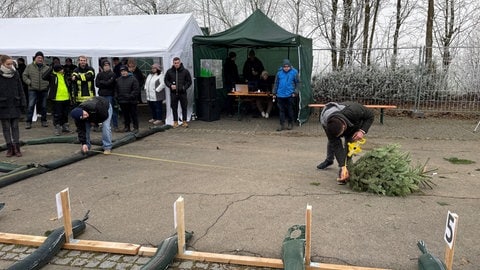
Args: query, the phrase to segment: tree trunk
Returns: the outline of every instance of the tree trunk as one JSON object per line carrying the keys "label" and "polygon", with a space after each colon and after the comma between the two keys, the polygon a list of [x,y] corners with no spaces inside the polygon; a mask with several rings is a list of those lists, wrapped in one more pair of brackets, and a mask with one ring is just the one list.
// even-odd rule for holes
{"label": "tree trunk", "polygon": [[433,72],[434,70],[433,61],[432,56],[433,58],[433,31],[434,9],[434,0],[428,0],[427,20],[426,27],[426,35],[425,44],[426,48],[425,55],[425,64],[428,71],[429,72]]}
{"label": "tree trunk", "polygon": [[337,72],[338,68],[337,57],[338,50],[337,50],[336,29],[336,25],[338,9],[338,0],[332,0],[332,7],[331,22],[331,26],[330,31],[331,35],[329,40],[330,44],[331,52],[331,56],[332,70]]}
{"label": "tree trunk", "polygon": [[369,37],[369,33],[370,15],[370,0],[364,0],[364,19],[363,36],[362,53],[361,60],[362,66],[365,66],[367,62],[367,53]]}
{"label": "tree trunk", "polygon": [[352,0],[344,0],[344,15],[342,25],[341,35],[340,46],[340,50],[338,63],[338,67],[339,69],[343,69],[345,62],[346,54],[350,39],[350,27],[349,25],[350,21],[352,4]]}

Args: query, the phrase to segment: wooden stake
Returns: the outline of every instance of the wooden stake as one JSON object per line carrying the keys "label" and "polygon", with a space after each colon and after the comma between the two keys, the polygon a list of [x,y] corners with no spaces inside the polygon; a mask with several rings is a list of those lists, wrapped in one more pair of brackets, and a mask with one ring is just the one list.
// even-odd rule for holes
{"label": "wooden stake", "polygon": [[175,210],[175,225],[178,238],[178,254],[180,255],[184,253],[185,251],[185,232],[184,211],[184,201],[183,197],[180,196],[176,201],[174,206]]}
{"label": "wooden stake", "polygon": [[70,243],[73,239],[72,223],[71,218],[69,195],[69,193],[68,188],[60,192],[62,207],[63,216],[64,228],[66,239],[66,243]]}
{"label": "wooden stake", "polygon": [[[450,213],[447,217],[446,232],[445,239],[447,243],[445,251],[445,263],[447,270],[452,270],[453,266],[454,249],[455,245],[455,240],[457,232],[458,224],[458,215],[454,213]],[[451,246],[448,244],[451,243]]]}
{"label": "wooden stake", "polygon": [[307,205],[306,210],[306,223],[305,236],[306,240],[305,251],[305,265],[310,265],[311,261],[311,233],[312,213],[312,207],[311,205]]}

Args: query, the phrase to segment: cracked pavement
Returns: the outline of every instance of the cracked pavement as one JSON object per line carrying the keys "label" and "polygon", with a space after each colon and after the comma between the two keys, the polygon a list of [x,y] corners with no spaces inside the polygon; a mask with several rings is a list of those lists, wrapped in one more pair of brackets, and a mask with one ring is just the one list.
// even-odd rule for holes
{"label": "cracked pavement", "polygon": [[[416,245],[417,240],[424,240],[431,252],[443,259],[445,244],[443,238],[446,216],[449,210],[459,215],[459,227],[454,262],[454,269],[476,270],[480,264],[480,239],[478,207],[480,203],[480,161],[478,153],[480,134],[472,132],[478,120],[429,118],[421,119],[387,116],[383,126],[376,121],[369,133],[363,151],[390,143],[399,143],[403,151],[410,152],[413,162],[426,163],[429,168],[438,168],[432,180],[438,185],[419,194],[402,197],[386,197],[354,192],[347,186],[336,185],[336,165],[324,171],[317,170],[316,165],[323,160],[326,149],[326,139],[315,118],[300,127],[296,126],[292,131],[276,132],[277,118],[246,118],[242,122],[230,117],[213,122],[193,121],[188,129],[180,128],[160,132],[113,150],[110,156],[98,155],[81,161],[22,181],[0,189],[0,200],[7,204],[0,214],[0,232],[43,235],[45,231],[61,226],[61,222],[56,219],[55,194],[68,187],[71,197],[72,219],[81,218],[87,210],[91,210],[89,222],[91,226],[78,238],[103,241],[126,242],[153,247],[174,233],[173,204],[180,195],[185,199],[185,228],[195,233],[187,249],[208,252],[280,258],[282,241],[290,226],[305,223],[305,211],[307,204],[312,205],[312,261],[346,265],[399,269],[417,269],[417,259],[420,253]],[[23,146],[24,158],[7,160],[16,163],[52,161],[73,154],[80,146],[69,144]],[[51,136],[51,129],[36,127],[27,131],[21,126],[21,139]],[[443,158],[454,157],[473,160],[477,163],[467,165],[452,165]],[[139,128],[148,128],[146,115]],[[123,133],[116,133],[114,138],[122,137]]]}

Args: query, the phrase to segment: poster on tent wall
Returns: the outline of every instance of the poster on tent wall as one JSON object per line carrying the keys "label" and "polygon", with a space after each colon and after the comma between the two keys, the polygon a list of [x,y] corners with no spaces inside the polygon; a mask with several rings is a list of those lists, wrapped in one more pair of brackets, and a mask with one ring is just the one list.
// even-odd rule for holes
{"label": "poster on tent wall", "polygon": [[215,77],[216,79],[216,84],[217,88],[223,88],[222,64],[222,60],[218,59],[200,59],[200,77]]}

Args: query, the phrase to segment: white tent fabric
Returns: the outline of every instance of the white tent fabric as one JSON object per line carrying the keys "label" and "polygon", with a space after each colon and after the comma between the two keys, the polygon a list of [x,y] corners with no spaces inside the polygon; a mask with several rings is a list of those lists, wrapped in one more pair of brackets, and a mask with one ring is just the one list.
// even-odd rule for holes
{"label": "white tent fabric", "polygon": [[[83,55],[91,58],[91,66],[98,70],[98,58],[103,57],[163,57],[165,70],[171,67],[172,59],[176,56],[180,57],[185,67],[190,70],[193,78],[192,36],[203,34],[192,14],[166,14],[162,15],[101,16],[83,17],[24,18],[8,18],[0,19],[0,33],[3,42],[0,43],[0,54],[25,57],[27,62],[31,62],[35,52],[42,51],[47,56],[69,57],[74,58]],[[172,124],[172,117],[170,107],[169,89],[167,89],[167,115],[166,124]],[[188,110],[189,120],[193,110],[193,91],[189,91],[189,106]]]}

